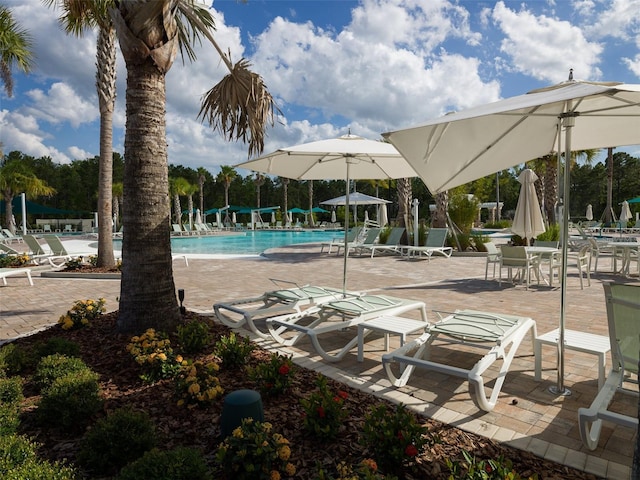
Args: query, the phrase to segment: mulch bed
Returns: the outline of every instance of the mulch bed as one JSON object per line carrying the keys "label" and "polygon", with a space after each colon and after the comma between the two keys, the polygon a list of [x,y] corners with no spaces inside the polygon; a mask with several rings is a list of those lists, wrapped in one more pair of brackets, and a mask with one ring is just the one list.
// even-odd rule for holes
{"label": "mulch bed", "polygon": [[[140,378],[141,371],[125,349],[130,337],[116,332],[117,312],[106,314],[86,328],[67,332],[56,326],[16,341],[21,347],[28,348],[53,337],[63,337],[79,343],[83,360],[100,375],[105,405],[103,415],[125,405],[147,412],[154,421],[161,436],[160,446],[170,448],[180,445],[202,448],[213,466],[213,456],[219,442],[219,421],[222,408],[222,400],[204,408],[177,407],[173,380],[164,380],[151,385],[144,383]],[[293,388],[285,394],[275,397],[263,397],[265,420],[273,423],[275,429],[291,441],[292,459],[297,468],[296,479],[316,478],[318,463],[327,471],[334,474],[336,465],[341,459],[356,464],[369,456],[359,443],[359,434],[365,416],[371,407],[384,401],[371,395],[328,380],[329,387],[348,392],[347,404],[351,413],[337,439],[332,442],[322,441],[313,437],[303,428],[302,411],[299,401],[315,390],[317,372],[297,367]],[[445,464],[445,458],[462,460],[462,449],[469,451],[479,458],[494,459],[503,456],[513,461],[515,469],[524,479],[537,472],[539,479],[595,479],[595,476],[538,458],[533,455],[457,429],[423,417],[423,422],[437,441],[420,457],[412,470],[406,470],[402,478],[411,479],[447,479],[449,472]],[[32,437],[41,444],[41,455],[49,459],[74,461],[82,436],[40,427],[35,420],[34,412],[38,398],[32,386],[28,382],[25,387],[26,405],[20,432]],[[226,370],[222,367],[218,376],[226,393],[255,386],[241,370]],[[206,317],[187,312],[187,318],[197,318],[210,324],[212,340],[205,351],[210,353],[218,338],[231,332],[228,328]],[[250,366],[270,359],[270,353],[258,348],[252,354]]]}

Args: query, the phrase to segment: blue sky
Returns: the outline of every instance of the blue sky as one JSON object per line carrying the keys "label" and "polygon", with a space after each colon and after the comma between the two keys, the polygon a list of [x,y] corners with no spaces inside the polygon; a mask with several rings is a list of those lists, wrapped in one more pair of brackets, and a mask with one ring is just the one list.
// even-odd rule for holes
{"label": "blue sky", "polygon": [[[225,51],[230,50],[235,61],[245,56],[253,65],[253,70],[262,75],[283,114],[269,131],[264,153],[290,145],[334,137],[350,132],[377,140],[381,133],[423,122],[452,111],[487,103],[566,80],[571,67],[577,79],[640,83],[640,0],[455,1],[451,0],[250,0],[246,4],[235,0],[214,1],[212,11],[218,28],[214,35]],[[12,9],[15,17],[32,34],[37,68],[28,76],[15,72],[15,90],[12,99],[0,92],[0,138],[5,152],[16,150],[35,157],[48,156],[61,164],[99,154],[99,116],[95,88],[95,34],[90,32],[81,39],[64,35],[57,22],[58,13],[45,8],[40,0],[0,0]],[[234,165],[247,159],[246,145],[228,142],[197,120],[201,96],[227,73],[212,47],[198,48],[198,62],[184,65],[178,59],[167,76],[167,133],[170,163],[209,169],[215,176],[221,165]],[[118,97],[114,123],[114,149],[123,154],[126,68],[118,56]],[[619,148],[638,157],[640,147]]]}

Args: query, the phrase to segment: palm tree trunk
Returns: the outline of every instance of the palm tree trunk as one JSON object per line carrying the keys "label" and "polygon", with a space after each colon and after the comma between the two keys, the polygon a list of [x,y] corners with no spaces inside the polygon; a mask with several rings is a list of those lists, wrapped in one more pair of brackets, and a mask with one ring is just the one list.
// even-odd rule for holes
{"label": "palm tree trunk", "polygon": [[545,167],[544,176],[544,204],[545,212],[549,224],[555,224],[558,220],[556,217],[556,205],[558,201],[558,181],[557,156],[553,155],[549,155],[544,158]]}
{"label": "palm tree trunk", "polygon": [[151,327],[168,332],[173,331],[180,318],[173,277],[170,235],[170,210],[165,111],[166,99],[165,76],[148,56],[144,61],[128,61],[126,104],[127,127],[125,138],[124,187],[123,221],[126,229],[123,238],[123,258],[118,328],[121,332],[140,333]]}
{"label": "palm tree trunk", "polygon": [[448,193],[448,191],[437,193],[435,198],[436,206],[433,218],[433,227],[438,228],[447,228]]}
{"label": "palm tree trunk", "polygon": [[309,208],[309,226],[311,227],[315,227],[314,214],[312,211],[313,207],[313,180],[310,180],[306,183],[308,183]]}
{"label": "palm tree trunk", "polygon": [[113,251],[113,227],[112,194],[113,172],[112,121],[116,95],[116,39],[115,28],[99,28],[97,44],[97,66],[96,83],[101,117],[100,122],[100,150],[99,173],[98,212],[98,250],[97,267],[115,267],[115,259]]}
{"label": "palm tree trunk", "polygon": [[607,163],[607,198],[605,216],[605,220],[609,225],[613,221],[612,216],[612,205],[613,183],[613,175],[614,171],[613,158],[613,148],[608,148]]}
{"label": "palm tree trunk", "polygon": [[398,206],[399,204],[398,214],[396,218],[396,224],[400,227],[405,227],[408,231],[410,227],[408,219],[411,207],[412,195],[411,179],[407,178],[397,179]]}

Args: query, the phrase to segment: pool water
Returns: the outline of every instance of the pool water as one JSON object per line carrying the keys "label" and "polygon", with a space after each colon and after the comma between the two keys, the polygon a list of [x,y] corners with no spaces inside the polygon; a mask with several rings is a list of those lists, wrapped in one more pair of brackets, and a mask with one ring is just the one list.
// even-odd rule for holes
{"label": "pool water", "polygon": [[[276,231],[271,230],[267,231],[255,231],[239,232],[233,235],[212,235],[172,237],[171,241],[173,254],[237,255],[258,255],[269,249],[295,244],[325,242],[342,235],[344,231],[296,230],[286,230]],[[114,249],[119,249],[122,245],[114,243]]]}

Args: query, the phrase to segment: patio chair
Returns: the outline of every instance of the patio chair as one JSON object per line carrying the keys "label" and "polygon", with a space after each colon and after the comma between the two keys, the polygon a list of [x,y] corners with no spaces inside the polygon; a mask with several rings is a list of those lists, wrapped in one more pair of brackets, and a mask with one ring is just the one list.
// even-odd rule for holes
{"label": "patio chair", "polygon": [[4,228],[2,229],[2,233],[0,236],[0,240],[5,243],[12,243],[14,242],[18,243],[22,243],[23,239],[19,236],[16,235],[12,233],[9,229]]}
{"label": "patio chair", "polygon": [[[259,296],[217,303],[213,305],[216,317],[224,324],[235,329],[245,325],[252,331],[262,338],[271,338],[269,334],[260,330],[256,324],[257,320],[272,316],[300,312],[306,307],[320,304],[327,301],[343,298],[343,290],[311,285],[300,286],[296,285],[290,288],[284,288],[268,291]],[[270,279],[275,283],[293,283],[280,280]],[[360,296],[358,292],[346,292],[351,296]]]}
{"label": "patio chair", "polygon": [[326,302],[309,308],[302,312],[268,318],[266,322],[270,334],[277,343],[286,346],[296,345],[302,338],[308,338],[316,351],[323,359],[329,362],[335,362],[339,361],[358,344],[358,328],[342,347],[332,348],[330,352],[321,345],[320,337],[328,338],[335,343],[340,334],[347,332],[345,336],[350,337],[351,327],[356,327],[366,321],[385,315],[389,316],[398,315],[418,309],[426,326],[427,321],[426,306],[424,302],[380,295],[366,295],[343,298]]}
{"label": "patio chair", "polygon": [[[349,255],[352,251],[361,254],[365,250],[373,246],[377,240],[380,233],[381,229],[376,227],[377,228],[369,228],[366,233],[363,239],[359,241],[351,242],[347,244],[347,255]],[[338,245],[338,255],[340,252],[341,248],[344,248],[344,243],[342,246]]]}
{"label": "patio chair", "polygon": [[452,254],[454,248],[445,246],[448,234],[448,228],[431,228],[427,235],[425,246],[410,246],[402,247],[402,249],[409,257],[426,255],[428,260],[429,260],[434,253],[449,258]]}
{"label": "patio chair", "polygon": [[0,243],[0,251],[4,252],[5,254],[14,255],[20,255],[23,253],[21,252],[16,250],[12,247],[8,245],[1,242]]}
{"label": "patio chair", "polygon": [[390,232],[385,242],[383,243],[374,244],[370,246],[364,245],[363,249],[371,251],[371,258],[373,258],[376,252],[391,253],[400,253],[402,245],[400,243],[403,236],[405,232],[405,228],[401,227],[393,227]]}
{"label": "patio chair", "polygon": [[[329,242],[321,243],[321,253],[323,253],[326,246],[327,248],[327,253],[331,253],[333,247],[337,247],[344,246],[344,236],[339,237],[335,237]],[[362,227],[354,227],[350,229],[347,235],[347,243],[351,243],[356,242],[362,231]]]}
{"label": "patio chair", "polygon": [[0,278],[2,278],[3,284],[7,285],[6,278],[10,276],[22,275],[23,274],[27,276],[30,285],[33,286],[33,281],[31,275],[31,269],[27,268],[0,268]]}
{"label": "patio chair", "polygon": [[71,233],[75,232],[75,228],[70,224],[66,224],[64,228],[63,232],[67,233]]}
{"label": "patio chair", "polygon": [[521,281],[525,281],[526,289],[530,287],[531,272],[535,273],[539,283],[539,265],[537,256],[533,256],[528,254],[524,246],[509,246],[505,245],[501,247],[501,252],[499,272],[499,287],[502,283],[502,271],[505,267],[508,271],[508,279],[513,282],[514,278],[513,271],[514,269],[518,270],[518,275],[520,275]]}
{"label": "patio chair", "polygon": [[[494,409],[512,361],[519,346],[527,333],[531,331],[532,346],[537,333],[535,322],[529,318],[503,314],[468,310],[462,310],[451,313],[437,312],[441,320],[426,327],[426,332],[416,339],[387,354],[383,354],[382,362],[388,377],[394,386],[399,387],[405,386],[416,368],[421,368],[467,379],[473,387],[474,401],[480,409],[488,412]],[[439,345],[465,345],[490,350],[469,369],[462,368],[431,360],[431,347],[437,339]],[[502,363],[489,396],[485,390],[485,382],[483,375],[496,361],[502,359]],[[400,372],[398,377],[395,372],[397,366]]]}
{"label": "patio chair", "polygon": [[[30,250],[29,254],[33,260],[40,264],[44,263],[46,261],[55,268],[59,268],[64,265],[67,259],[70,258],[68,254],[64,255],[57,255],[52,252],[50,253],[44,250],[37,239],[32,235],[24,235],[23,238]],[[57,259],[61,259],[63,260],[60,264],[53,261]]]}
{"label": "patio chair", "polygon": [[485,280],[489,279],[488,278],[488,269],[490,264],[494,265],[493,266],[493,277],[495,280],[496,272],[496,265],[500,265],[501,252],[493,242],[483,243],[487,251],[487,255],[485,269]]}
{"label": "patio chair", "polygon": [[[589,408],[580,408],[578,412],[580,433],[583,444],[591,450],[595,450],[598,445],[603,420],[634,429],[638,428],[637,408],[632,416],[608,410],[617,392],[638,397],[637,377],[640,346],[640,323],[638,319],[640,315],[640,285],[608,283],[604,282],[604,288],[611,347],[612,367],[603,386],[599,391]],[[633,383],[633,388],[626,387],[625,383]],[[632,381],[628,374],[633,374],[636,378]]]}

